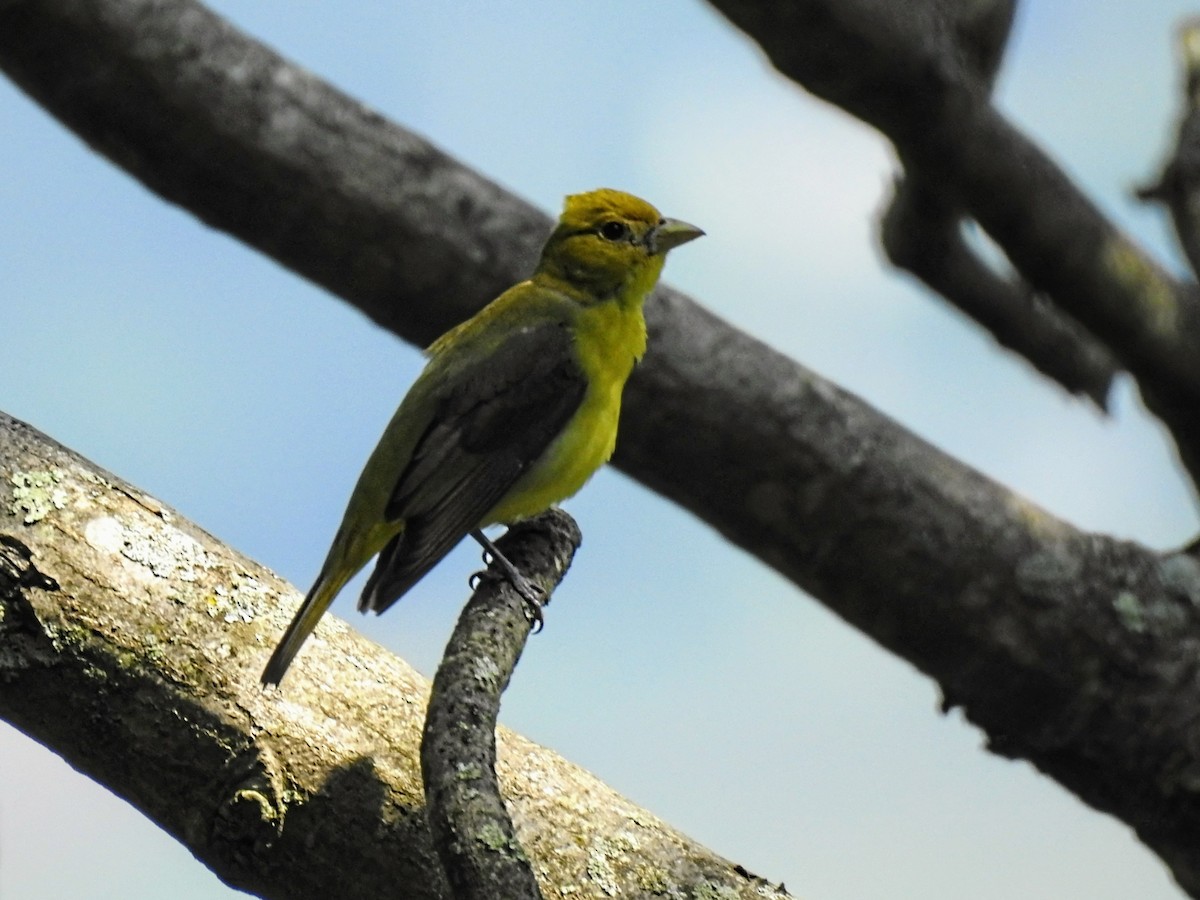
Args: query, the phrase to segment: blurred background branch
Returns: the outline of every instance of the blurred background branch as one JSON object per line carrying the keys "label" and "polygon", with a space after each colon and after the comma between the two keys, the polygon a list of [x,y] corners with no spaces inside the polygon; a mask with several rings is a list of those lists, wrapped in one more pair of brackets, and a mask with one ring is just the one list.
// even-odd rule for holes
{"label": "blurred background branch", "polygon": [[950,204],[980,224],[1008,258],[1025,281],[1101,340],[1137,380],[1147,404],[1169,429],[1194,485],[1200,472],[1200,379],[1200,299],[1196,284],[1173,279],[1153,257],[1117,229],[1053,161],[989,102],[989,89],[1013,4],[1000,0],[965,5],[986,14],[967,17],[966,35],[985,33],[985,40],[967,42],[955,4],[924,0],[891,3],[884,0],[713,0],[713,5],[760,44],[777,69],[813,93],[873,125],[891,140],[905,168],[921,173],[951,199]]}
{"label": "blurred background branch", "polygon": [[[910,272],[990,332],[999,344],[1027,359],[1040,372],[1073,393],[1088,396],[1100,409],[1107,409],[1109,391],[1120,366],[1110,351],[1072,318],[1040,298],[1018,273],[1000,274],[966,240],[963,231],[968,224],[953,194],[945,190],[939,172],[906,165],[904,174],[897,177],[894,196],[881,220],[881,243],[891,263]],[[1016,0],[983,0],[971,3],[947,4],[942,7],[964,66],[983,91],[991,91],[1002,60],[1015,13]]]}

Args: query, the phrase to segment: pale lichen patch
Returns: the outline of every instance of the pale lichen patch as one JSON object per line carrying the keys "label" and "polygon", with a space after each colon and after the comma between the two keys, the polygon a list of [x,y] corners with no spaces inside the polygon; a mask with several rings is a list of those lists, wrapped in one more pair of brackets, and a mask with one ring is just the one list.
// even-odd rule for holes
{"label": "pale lichen patch", "polygon": [[223,586],[218,585],[213,589],[213,593],[207,597],[207,612],[210,618],[220,618],[227,623],[241,622],[248,623],[254,620],[256,608],[253,594],[247,595],[236,589],[231,592]]}
{"label": "pale lichen patch", "polygon": [[494,689],[501,677],[500,666],[490,656],[481,656],[474,661],[473,672],[473,677],[476,683],[485,690]]}
{"label": "pale lichen patch", "polygon": [[146,566],[155,576],[183,581],[196,581],[200,576],[200,570],[212,568],[213,564],[209,555],[199,543],[187,535],[174,529],[160,527],[148,528],[136,524],[124,527],[122,554],[132,561]]}
{"label": "pale lichen patch", "polygon": [[610,838],[600,838],[593,841],[589,847],[586,866],[587,875],[606,895],[613,896],[617,894],[620,887],[617,871],[617,865],[622,863],[632,851],[636,850],[641,843],[631,835],[622,831]]}
{"label": "pale lichen patch", "polygon": [[618,888],[616,876],[611,860],[602,846],[594,846],[589,852],[586,865],[587,876],[607,895],[612,896],[616,895]]}
{"label": "pale lichen patch", "polygon": [[1127,590],[1118,593],[1113,602],[1113,608],[1126,628],[1135,633],[1144,633],[1147,629],[1146,612],[1140,599],[1136,594]]}
{"label": "pale lichen patch", "polygon": [[257,579],[243,572],[233,574],[229,588],[220,585],[216,586],[207,598],[207,612],[210,618],[222,618],[225,623],[241,622],[246,623],[253,622],[257,614],[266,604],[266,600],[276,593]]}
{"label": "pale lichen patch", "polygon": [[770,900],[786,900],[790,896],[783,889],[782,883],[778,888],[765,882],[756,886],[755,891],[757,894]]}
{"label": "pale lichen patch", "polygon": [[1137,299],[1142,317],[1155,333],[1172,336],[1178,333],[1179,306],[1170,283],[1145,258],[1131,243],[1123,239],[1114,239],[1105,247],[1104,262],[1109,274]]}
{"label": "pale lichen patch", "polygon": [[694,892],[694,897],[698,900],[737,900],[738,896],[738,891],[726,885],[709,882],[697,886]]}
{"label": "pale lichen patch", "polygon": [[66,475],[61,469],[57,469],[28,472],[16,471],[10,477],[10,482],[13,486],[13,498],[8,509],[10,513],[21,517],[23,523],[29,525],[40,521],[53,510],[65,508],[67,497],[66,490],[60,485]]}
{"label": "pale lichen patch", "polygon": [[103,516],[90,520],[86,525],[84,531],[85,540],[94,548],[109,553],[119,553],[124,545],[124,526],[113,516]]}
{"label": "pale lichen patch", "polygon": [[637,873],[637,886],[643,892],[655,896],[681,896],[677,886],[672,880],[666,870],[657,866],[648,866],[639,869]]}
{"label": "pale lichen patch", "polygon": [[[128,523],[115,516],[100,516],[89,521],[84,528],[84,537],[91,546],[100,551],[117,554],[145,568],[155,577],[186,582],[198,582],[205,571],[213,569],[217,563],[198,541],[176,529],[158,524],[145,524],[139,521]],[[255,598],[267,590],[259,582],[248,576],[235,585],[235,592],[246,595],[229,602],[240,609],[251,607]],[[238,618],[245,618],[239,613]]]}

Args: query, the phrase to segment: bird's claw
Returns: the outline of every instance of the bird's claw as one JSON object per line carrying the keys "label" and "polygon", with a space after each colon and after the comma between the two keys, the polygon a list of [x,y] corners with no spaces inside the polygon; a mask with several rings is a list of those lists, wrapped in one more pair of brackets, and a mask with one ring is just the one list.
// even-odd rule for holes
{"label": "bird's claw", "polygon": [[517,584],[513,585],[524,601],[528,618],[533,622],[531,634],[538,634],[544,626],[544,617],[543,610],[545,594],[541,590],[526,579],[522,578],[523,584]]}
{"label": "bird's claw", "polygon": [[503,580],[508,582],[522,599],[526,610],[527,617],[533,624],[531,633],[535,634],[541,631],[544,625],[544,617],[543,610],[545,594],[541,589],[515,570],[511,573],[505,572],[496,572],[490,569],[473,572],[469,577],[468,582],[469,590],[476,591],[485,580]]}
{"label": "bird's claw", "polygon": [[[547,594],[527,579],[480,530],[478,529],[470,533],[483,549],[482,560],[489,569],[474,574],[471,579],[476,583],[486,577],[502,577],[506,579],[523,600],[526,606],[527,616],[533,623],[532,633],[538,633],[544,625],[543,606],[546,601]],[[493,567],[498,568],[500,573],[494,573]]]}

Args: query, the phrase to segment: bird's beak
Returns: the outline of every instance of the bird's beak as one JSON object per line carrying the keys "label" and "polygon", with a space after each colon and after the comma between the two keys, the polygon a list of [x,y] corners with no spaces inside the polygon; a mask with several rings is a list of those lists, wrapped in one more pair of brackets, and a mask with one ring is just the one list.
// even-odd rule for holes
{"label": "bird's beak", "polygon": [[706,234],[702,229],[683,221],[667,218],[652,229],[650,245],[653,253],[665,253],[670,250]]}

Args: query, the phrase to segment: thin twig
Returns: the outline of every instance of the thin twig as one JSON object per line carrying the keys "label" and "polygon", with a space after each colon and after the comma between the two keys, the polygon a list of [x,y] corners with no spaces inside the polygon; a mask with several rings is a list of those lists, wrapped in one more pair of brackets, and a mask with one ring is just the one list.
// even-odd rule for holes
{"label": "thin twig", "polygon": [[[531,631],[526,602],[496,569],[489,569],[458,620],[432,685],[421,749],[421,761],[431,833],[457,900],[479,900],[537,898],[542,896],[503,800],[497,779],[495,730],[501,698]],[[573,519],[561,510],[553,509],[535,518],[512,526],[498,543],[499,548],[547,597],[567,570],[582,537]]]}

